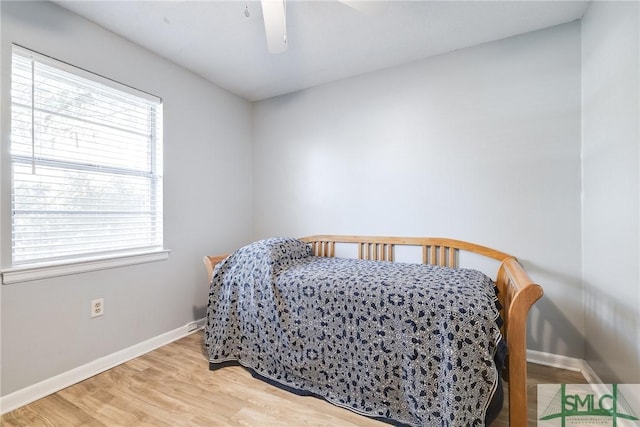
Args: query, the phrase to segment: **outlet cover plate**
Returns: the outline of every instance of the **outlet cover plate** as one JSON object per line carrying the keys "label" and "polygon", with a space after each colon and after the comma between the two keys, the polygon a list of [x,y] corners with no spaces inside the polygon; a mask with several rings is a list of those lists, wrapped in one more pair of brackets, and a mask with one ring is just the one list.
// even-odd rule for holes
{"label": "outlet cover plate", "polygon": [[100,299],[95,299],[91,301],[91,309],[90,313],[92,318],[98,317],[104,315],[104,299],[102,298],[98,298]]}

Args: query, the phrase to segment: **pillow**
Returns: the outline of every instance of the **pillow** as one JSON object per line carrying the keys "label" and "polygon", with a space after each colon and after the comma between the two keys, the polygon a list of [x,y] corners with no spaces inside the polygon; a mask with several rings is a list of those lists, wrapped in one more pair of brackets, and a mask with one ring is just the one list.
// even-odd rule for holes
{"label": "pillow", "polygon": [[275,237],[257,241],[242,248],[237,252],[241,252],[244,256],[248,255],[256,261],[256,264],[267,264],[272,267],[278,269],[284,268],[292,264],[297,260],[308,257],[312,255],[311,247],[306,243],[294,238],[284,237]]}

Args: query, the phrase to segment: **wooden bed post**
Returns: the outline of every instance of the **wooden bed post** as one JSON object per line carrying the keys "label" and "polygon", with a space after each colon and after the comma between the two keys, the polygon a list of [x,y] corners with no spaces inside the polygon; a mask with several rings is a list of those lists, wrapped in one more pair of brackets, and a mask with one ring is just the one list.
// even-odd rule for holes
{"label": "wooden bed post", "polygon": [[210,283],[212,279],[215,266],[217,264],[226,258],[226,254],[222,256],[206,256],[203,258],[203,262],[207,270],[209,282]]}
{"label": "wooden bed post", "polygon": [[511,257],[504,260],[499,269],[497,280],[497,285],[505,300],[503,304],[505,312],[503,316],[505,322],[503,333],[508,344],[508,369],[507,373],[509,404],[509,426],[514,427],[528,427],[527,400],[527,372],[526,349],[526,328],[527,316],[530,308],[543,294],[543,290],[539,285],[532,283],[520,264],[515,258]]}

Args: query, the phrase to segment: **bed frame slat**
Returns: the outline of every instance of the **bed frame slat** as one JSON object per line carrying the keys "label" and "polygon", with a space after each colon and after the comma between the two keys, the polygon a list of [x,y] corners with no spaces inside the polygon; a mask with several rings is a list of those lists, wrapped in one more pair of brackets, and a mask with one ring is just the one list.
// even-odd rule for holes
{"label": "bed frame slat", "polygon": [[458,258],[459,248],[443,245],[424,245],[422,248],[422,263],[427,264],[454,268],[458,266]]}
{"label": "bed frame slat", "polygon": [[449,260],[447,265],[451,267],[455,267],[457,266],[456,257],[458,251],[453,248],[449,248]]}

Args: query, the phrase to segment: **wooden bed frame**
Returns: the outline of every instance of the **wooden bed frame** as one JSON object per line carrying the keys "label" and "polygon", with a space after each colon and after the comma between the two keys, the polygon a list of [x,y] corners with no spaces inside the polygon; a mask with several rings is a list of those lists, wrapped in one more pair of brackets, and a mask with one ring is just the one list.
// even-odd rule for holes
{"label": "wooden bed frame", "polygon": [[[510,427],[524,427],[528,426],[527,403],[526,334],[526,320],[530,308],[543,294],[542,287],[533,283],[515,257],[493,249],[467,242],[443,238],[394,237],[328,235],[314,235],[299,239],[309,243],[315,256],[334,257],[336,244],[354,244],[358,247],[357,258],[368,260],[394,261],[396,246],[422,247],[422,263],[451,267],[458,267],[460,251],[478,254],[499,261],[500,265],[496,277],[496,283],[499,290],[499,299],[503,307],[501,314],[504,320],[502,331],[508,346],[508,359],[503,378],[508,382],[509,423]],[[214,266],[227,256],[205,256],[204,261],[211,281]]]}

